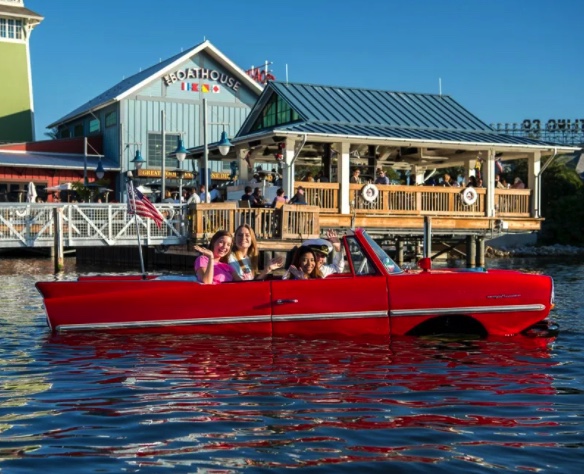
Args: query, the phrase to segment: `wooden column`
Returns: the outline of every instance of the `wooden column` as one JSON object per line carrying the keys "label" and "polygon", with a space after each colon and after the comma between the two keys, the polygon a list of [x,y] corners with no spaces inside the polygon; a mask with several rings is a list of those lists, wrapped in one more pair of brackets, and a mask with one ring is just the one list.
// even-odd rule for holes
{"label": "wooden column", "polygon": [[541,181],[537,178],[540,173],[541,167],[541,153],[539,150],[528,156],[527,165],[527,174],[528,172],[526,187],[531,190],[530,215],[535,218],[540,217],[541,213],[541,209],[539,209],[540,201],[541,203],[540,196],[541,191],[540,187]]}
{"label": "wooden column", "polygon": [[483,168],[483,184],[486,188],[486,194],[485,213],[487,217],[495,217],[495,150],[491,149],[488,152],[488,156]]}
{"label": "wooden column", "polygon": [[340,185],[339,196],[339,212],[342,214],[350,214],[350,194],[349,190],[350,170],[349,155],[350,147],[350,143],[340,143],[338,146],[339,150],[338,167],[338,180]]}

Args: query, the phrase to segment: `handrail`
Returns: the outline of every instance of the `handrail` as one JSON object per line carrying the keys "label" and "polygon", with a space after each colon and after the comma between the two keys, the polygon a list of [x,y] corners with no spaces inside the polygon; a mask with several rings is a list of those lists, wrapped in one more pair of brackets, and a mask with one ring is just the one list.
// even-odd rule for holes
{"label": "handrail", "polygon": [[152,220],[128,215],[126,204],[65,203],[1,203],[0,208],[0,247],[6,248],[21,247],[53,247],[55,232],[53,214],[55,207],[63,213],[63,229],[64,247],[89,246],[137,245],[136,220],[139,224],[143,245],[168,245],[186,243],[188,229],[179,211],[181,206],[171,204],[157,205],[165,218],[159,229]]}

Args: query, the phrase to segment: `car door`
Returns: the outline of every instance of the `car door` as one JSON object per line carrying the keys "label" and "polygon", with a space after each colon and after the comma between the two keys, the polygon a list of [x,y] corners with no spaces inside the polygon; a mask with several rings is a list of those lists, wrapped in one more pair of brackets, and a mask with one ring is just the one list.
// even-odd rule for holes
{"label": "car door", "polygon": [[283,335],[313,336],[330,335],[352,336],[365,335],[389,335],[388,298],[386,276],[381,274],[367,259],[356,240],[348,246],[348,260],[354,263],[346,266],[348,273],[335,274],[323,279],[295,280],[272,280],[272,318],[273,332],[274,336]]}

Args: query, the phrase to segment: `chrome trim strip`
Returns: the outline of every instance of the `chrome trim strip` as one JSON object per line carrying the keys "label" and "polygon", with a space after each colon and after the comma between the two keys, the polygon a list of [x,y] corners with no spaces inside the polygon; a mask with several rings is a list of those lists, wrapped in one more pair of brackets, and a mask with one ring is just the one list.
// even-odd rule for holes
{"label": "chrome trim strip", "polygon": [[445,308],[406,309],[402,310],[390,310],[390,316],[398,317],[401,316],[412,316],[436,314],[457,314],[480,313],[502,313],[507,312],[536,311],[543,311],[546,307],[542,304],[534,304],[532,305],[512,305],[490,306],[463,307]]}
{"label": "chrome trim strip", "polygon": [[367,312],[348,312],[344,313],[340,312],[336,313],[301,314],[274,315],[272,318],[274,322],[278,322],[300,320],[318,320],[351,319],[357,318],[361,319],[366,318],[387,318],[388,316],[387,312],[383,311],[371,311]]}
{"label": "chrome trim strip", "polygon": [[72,324],[59,325],[55,328],[57,332],[74,331],[84,331],[98,329],[127,329],[153,327],[182,326],[189,325],[203,325],[214,324],[237,323],[250,323],[271,322],[271,314],[249,317],[233,317],[211,318],[182,319],[170,320],[142,321],[134,321],[114,323]]}

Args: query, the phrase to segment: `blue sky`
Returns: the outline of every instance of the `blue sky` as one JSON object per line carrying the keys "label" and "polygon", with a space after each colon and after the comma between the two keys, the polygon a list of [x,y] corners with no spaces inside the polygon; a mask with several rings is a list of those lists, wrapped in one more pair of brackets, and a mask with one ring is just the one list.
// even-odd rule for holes
{"label": "blue sky", "polygon": [[288,81],[409,92],[438,93],[440,80],[443,93],[451,96],[486,123],[520,122],[524,119],[584,119],[584,69],[583,36],[584,0],[484,0],[363,0],[359,2],[341,2],[333,0],[227,0],[212,2],[142,0],[138,2],[127,0],[76,1],[72,0],[25,0],[25,6],[46,18],[33,32],[30,43],[36,120],[37,139],[45,139],[46,126],[128,76],[208,39],[236,64],[245,69],[269,59],[277,80],[285,80],[288,65]]}

